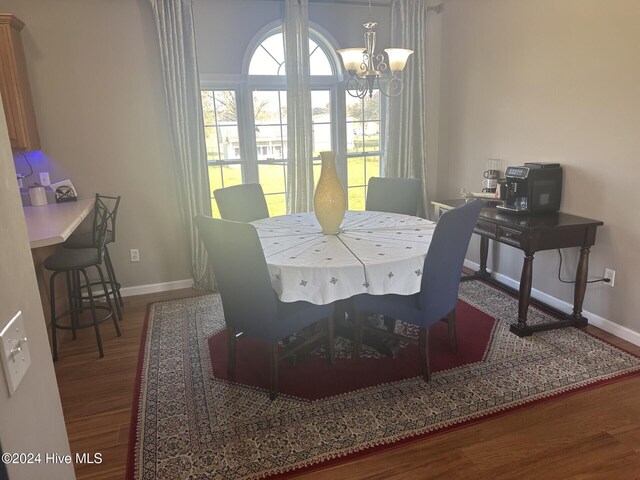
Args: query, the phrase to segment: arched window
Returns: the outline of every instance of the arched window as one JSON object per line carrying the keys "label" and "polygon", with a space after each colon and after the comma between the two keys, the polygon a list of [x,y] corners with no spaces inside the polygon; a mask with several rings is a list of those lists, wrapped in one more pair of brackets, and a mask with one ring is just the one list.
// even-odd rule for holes
{"label": "arched window", "polygon": [[[285,69],[284,64],[285,60],[284,47],[284,38],[280,28],[269,34],[256,48],[252,55],[248,71],[248,75],[285,75]],[[326,46],[321,46],[323,42],[318,43],[314,38],[318,39],[320,35],[315,32],[310,33],[309,45],[310,62],[310,76],[330,76],[335,74],[334,62],[331,61]]]}
{"label": "arched window", "polygon": [[[232,86],[220,88],[220,82],[203,82],[202,96],[210,182],[211,190],[241,183],[258,182],[262,185],[272,217],[286,213],[287,174],[287,105],[284,42],[281,26],[275,26],[258,35],[249,47],[244,64],[243,80]],[[316,28],[311,28],[309,46],[313,147],[312,159],[315,183],[320,173],[320,151],[333,150],[338,151],[338,168],[342,181],[348,187],[349,209],[363,209],[368,177],[380,175],[381,106],[378,96],[364,100],[355,99],[346,94],[341,81],[341,72],[333,43]],[[213,211],[217,214],[217,206],[212,198]]]}

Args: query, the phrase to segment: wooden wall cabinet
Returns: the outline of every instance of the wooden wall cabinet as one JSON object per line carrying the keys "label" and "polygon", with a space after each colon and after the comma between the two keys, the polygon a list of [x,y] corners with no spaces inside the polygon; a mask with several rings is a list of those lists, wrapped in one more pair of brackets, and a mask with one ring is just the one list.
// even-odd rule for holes
{"label": "wooden wall cabinet", "polygon": [[0,13],[0,92],[3,104],[11,146],[13,150],[40,150],[40,144],[27,70],[26,61],[20,33],[24,23],[11,14]]}

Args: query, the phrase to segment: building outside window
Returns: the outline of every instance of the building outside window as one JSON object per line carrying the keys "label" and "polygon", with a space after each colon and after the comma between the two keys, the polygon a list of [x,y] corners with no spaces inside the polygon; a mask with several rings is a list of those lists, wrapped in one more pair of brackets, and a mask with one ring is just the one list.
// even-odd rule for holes
{"label": "building outside window", "polygon": [[[209,179],[214,216],[220,216],[212,192],[216,189],[244,183],[260,183],[264,190],[271,217],[286,214],[287,174],[287,101],[282,28],[276,27],[269,30],[252,46],[246,73],[237,81],[202,80],[202,100]],[[348,209],[364,210],[367,182],[370,177],[380,175],[383,132],[383,111],[379,92],[363,100],[351,97],[346,91],[339,72],[340,66],[333,47],[316,29],[310,29],[310,58],[312,118],[312,158],[314,183],[317,183],[320,173],[320,151],[333,150],[337,152],[337,166],[339,175],[348,192]]]}

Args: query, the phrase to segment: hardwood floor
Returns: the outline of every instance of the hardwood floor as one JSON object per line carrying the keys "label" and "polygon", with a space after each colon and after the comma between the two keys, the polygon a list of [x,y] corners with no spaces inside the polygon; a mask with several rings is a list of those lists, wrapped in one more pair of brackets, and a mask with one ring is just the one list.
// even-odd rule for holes
{"label": "hardwood floor", "polygon": [[[467,479],[526,479],[530,478],[561,479],[573,478],[640,479],[640,378],[636,377],[582,392],[458,429],[379,454],[304,475],[304,479],[424,479],[428,478]],[[122,337],[118,338],[109,322],[101,325],[105,357],[99,360],[93,330],[80,330],[77,341],[64,341],[55,366],[72,453],[102,453],[103,461],[98,465],[76,465],[77,479],[123,479],[125,473],[132,401],[141,334],[148,303],[196,295],[198,291],[187,289],[163,293],[125,298],[124,318],[121,323]],[[589,331],[614,344],[640,355],[640,348],[589,325]]]}

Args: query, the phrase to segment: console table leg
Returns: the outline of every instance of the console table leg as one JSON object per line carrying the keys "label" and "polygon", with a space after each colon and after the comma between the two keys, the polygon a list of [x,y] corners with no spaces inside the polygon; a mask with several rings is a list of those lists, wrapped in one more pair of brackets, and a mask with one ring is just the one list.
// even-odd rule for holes
{"label": "console table leg", "polygon": [[576,273],[574,291],[574,302],[573,311],[571,318],[573,325],[579,327],[585,326],[589,323],[586,318],[582,316],[582,308],[586,290],[588,274],[588,263],[590,248],[586,247],[582,247]]}
{"label": "console table leg", "polygon": [[486,268],[487,265],[489,238],[481,235],[480,240],[480,267],[476,275],[480,277],[489,277],[490,275]]}
{"label": "console table leg", "polygon": [[532,285],[532,279],[533,253],[526,252],[524,259],[520,282],[519,295],[519,300],[518,319],[517,324],[512,324],[510,328],[511,332],[521,337],[531,335],[533,332],[527,324],[527,314],[530,302],[530,298]]}

